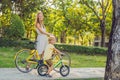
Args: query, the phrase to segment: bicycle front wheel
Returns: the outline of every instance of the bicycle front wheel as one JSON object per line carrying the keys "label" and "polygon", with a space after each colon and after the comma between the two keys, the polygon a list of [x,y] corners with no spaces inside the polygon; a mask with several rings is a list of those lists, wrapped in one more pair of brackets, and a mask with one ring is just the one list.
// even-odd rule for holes
{"label": "bicycle front wheel", "polygon": [[[55,67],[54,66],[54,70],[57,72],[60,72],[60,67],[64,65],[67,65],[69,68],[71,64],[71,59],[69,55],[67,53],[63,53],[59,56],[60,55],[56,55],[55,58],[56,60],[53,60],[53,62],[57,60],[57,61],[58,62],[53,64],[57,64],[60,60],[62,60],[61,65],[59,65]],[[56,59],[56,58],[57,58],[58,59]]]}
{"label": "bicycle front wheel", "polygon": [[68,75],[70,71],[70,70],[69,66],[65,65],[64,65],[60,67],[60,74],[64,77]]}
{"label": "bicycle front wheel", "polygon": [[[24,50],[20,50],[17,54],[16,52],[15,62],[15,65],[18,70],[24,73],[26,73],[30,72],[34,67],[35,69],[36,64],[34,64],[28,61],[27,59],[30,55],[31,54],[31,50],[27,49],[22,49]],[[33,56],[29,59],[33,59],[35,57]]]}
{"label": "bicycle front wheel", "polygon": [[62,53],[61,55],[62,61],[62,65],[67,65],[69,68],[71,64],[71,59],[69,55],[66,53]]}

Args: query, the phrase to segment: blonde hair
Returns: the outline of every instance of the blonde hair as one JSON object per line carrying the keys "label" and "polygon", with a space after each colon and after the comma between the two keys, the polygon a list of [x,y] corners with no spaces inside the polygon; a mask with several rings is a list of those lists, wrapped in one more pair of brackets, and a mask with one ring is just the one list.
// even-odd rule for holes
{"label": "blonde hair", "polygon": [[[39,17],[39,14],[42,14],[43,16],[43,12],[41,11],[39,11],[36,16],[35,25],[36,27],[37,23],[41,23],[39,21],[38,15]],[[44,16],[43,17],[44,19]]]}
{"label": "blonde hair", "polygon": [[55,36],[50,36],[48,39],[49,43],[51,40],[56,40]]}

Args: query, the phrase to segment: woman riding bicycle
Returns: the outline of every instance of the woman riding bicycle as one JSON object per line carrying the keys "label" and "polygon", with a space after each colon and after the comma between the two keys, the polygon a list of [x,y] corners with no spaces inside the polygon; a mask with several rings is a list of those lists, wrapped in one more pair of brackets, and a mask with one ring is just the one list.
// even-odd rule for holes
{"label": "woman riding bicycle", "polygon": [[[46,33],[46,29],[43,22],[44,18],[43,14],[40,10],[37,14],[35,23],[37,34],[37,39],[36,48],[40,57],[40,59],[42,59],[44,54],[44,49],[45,51],[46,46],[48,43],[47,36],[50,36],[51,34],[47,32]],[[29,68],[31,64],[28,64],[26,67],[26,69],[30,69]]]}

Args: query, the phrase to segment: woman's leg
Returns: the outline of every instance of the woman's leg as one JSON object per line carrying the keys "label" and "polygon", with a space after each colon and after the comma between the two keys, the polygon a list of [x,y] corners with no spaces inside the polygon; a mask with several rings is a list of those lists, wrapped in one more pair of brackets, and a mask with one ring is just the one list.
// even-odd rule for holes
{"label": "woman's leg", "polygon": [[39,55],[41,60],[43,60],[44,52],[43,50],[42,54]]}

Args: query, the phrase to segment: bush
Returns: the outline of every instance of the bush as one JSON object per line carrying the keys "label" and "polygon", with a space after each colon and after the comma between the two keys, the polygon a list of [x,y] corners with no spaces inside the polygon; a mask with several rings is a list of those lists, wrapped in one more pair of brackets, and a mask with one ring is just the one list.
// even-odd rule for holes
{"label": "bush", "polygon": [[74,45],[60,44],[55,44],[55,47],[62,51],[73,52],[81,54],[83,53],[88,54],[99,54],[106,55],[107,51],[107,48],[97,47],[92,47],[82,46]]}
{"label": "bush", "polygon": [[[61,51],[73,52],[81,54],[97,54],[106,55],[107,51],[107,48],[96,47],[92,47],[82,46],[74,45],[60,44],[55,44],[55,47]],[[30,40],[25,38],[21,40],[13,40],[5,38],[0,38],[0,47],[4,47],[2,46],[7,47],[20,47],[25,48],[34,49],[34,44],[29,44],[31,41]]]}
{"label": "bush", "polygon": [[11,39],[21,39],[24,35],[25,31],[25,27],[23,23],[23,22],[18,15],[12,14],[11,17],[11,22],[10,26],[6,27],[4,30],[6,37],[10,38]]}
{"label": "bush", "polygon": [[31,41],[27,39],[28,40],[14,40],[6,38],[0,38],[0,47],[20,47],[24,48],[33,49],[34,47],[34,45],[33,44],[29,44]]}

